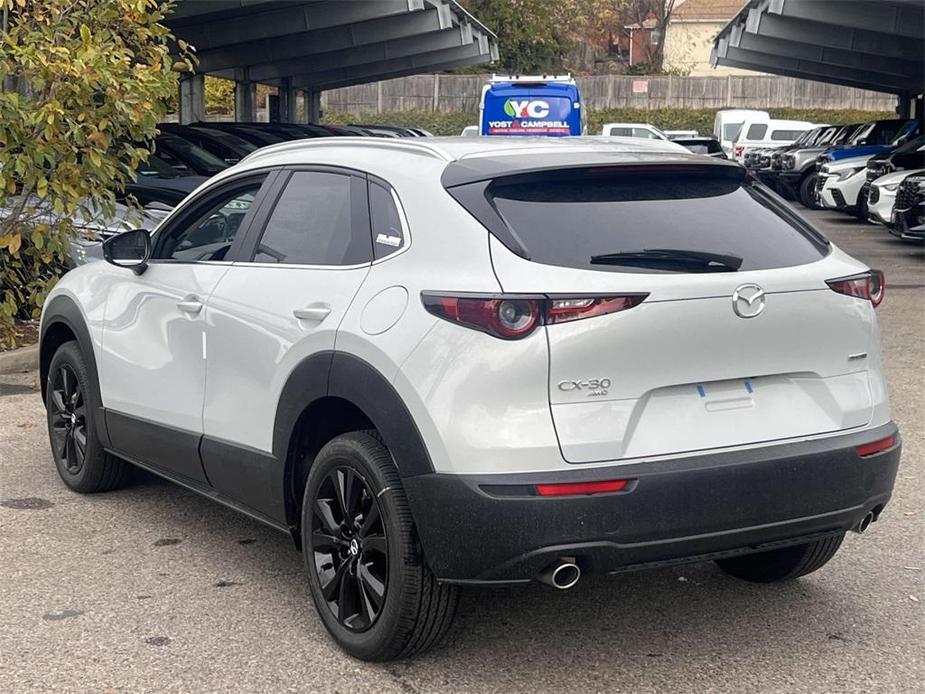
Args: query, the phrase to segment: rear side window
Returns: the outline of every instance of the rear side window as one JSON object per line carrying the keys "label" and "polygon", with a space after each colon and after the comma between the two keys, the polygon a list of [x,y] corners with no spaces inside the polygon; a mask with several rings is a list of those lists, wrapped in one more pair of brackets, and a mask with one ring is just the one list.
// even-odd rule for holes
{"label": "rear side window", "polygon": [[[625,272],[692,272],[743,271],[799,265],[818,260],[828,252],[828,241],[779,204],[759,185],[744,179],[738,168],[704,167],[671,168],[659,173],[627,167],[624,171],[586,169],[582,172],[546,171],[541,174],[494,180],[477,197],[451,188],[450,192],[513,251],[537,263],[591,270]],[[489,204],[480,207],[479,199],[487,199]],[[497,213],[501,224],[489,217]]]}
{"label": "rear side window", "polygon": [[805,131],[795,130],[773,130],[770,139],[773,141],[794,141],[802,135]]}
{"label": "rear side window", "polygon": [[382,185],[371,181],[369,185],[369,205],[374,254],[377,260],[393,254],[405,246],[406,240],[401,218],[391,191]]}
{"label": "rear side window", "polygon": [[760,140],[764,138],[768,128],[767,124],[753,124],[748,127],[745,139],[748,140]]}
{"label": "rear side window", "polygon": [[296,171],[291,175],[268,220],[254,256],[256,262],[269,263],[342,266],[370,262],[371,251],[368,229],[356,234],[355,209],[352,192],[354,187],[353,176],[333,173]]}

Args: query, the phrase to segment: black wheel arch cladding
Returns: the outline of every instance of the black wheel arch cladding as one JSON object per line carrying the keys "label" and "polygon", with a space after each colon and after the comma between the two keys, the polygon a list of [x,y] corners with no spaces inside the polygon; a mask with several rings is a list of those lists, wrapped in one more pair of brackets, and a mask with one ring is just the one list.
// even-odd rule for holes
{"label": "black wheel arch cladding", "polygon": [[279,466],[280,478],[276,487],[286,495],[287,521],[291,524],[298,521],[297,505],[301,503],[291,489],[291,481],[300,463],[296,430],[302,413],[321,398],[332,397],[341,399],[353,405],[363,413],[378,432],[389,451],[402,478],[432,473],[434,469],[422,437],[408,409],[395,389],[379,371],[362,359],[344,352],[328,351],[314,354],[303,361],[292,371],[282,390],[277,408],[273,436],[273,456],[285,464]]}
{"label": "black wheel arch cladding", "polygon": [[88,372],[90,396],[93,400],[93,406],[97,413],[95,420],[96,433],[103,445],[109,447],[109,438],[102,410],[102,400],[99,383],[99,378],[93,345],[84,315],[75,300],[67,295],[59,294],[46,305],[43,312],[39,345],[39,363],[41,394],[44,402],[46,395],[49,366],[55,353],[60,345],[70,340],[72,335],[77,342]]}

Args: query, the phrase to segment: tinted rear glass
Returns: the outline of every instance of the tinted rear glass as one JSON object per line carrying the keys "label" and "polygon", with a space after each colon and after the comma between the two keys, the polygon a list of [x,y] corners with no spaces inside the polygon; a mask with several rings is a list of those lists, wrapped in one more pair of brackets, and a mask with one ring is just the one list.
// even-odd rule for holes
{"label": "tinted rear glass", "polygon": [[677,139],[673,141],[683,146],[691,152],[699,154],[708,154],[717,153],[722,151],[720,144],[714,140],[691,140]]}
{"label": "tinted rear glass", "polygon": [[254,261],[267,263],[322,265],[353,265],[370,261],[371,248],[368,233],[358,234],[354,231],[351,177],[339,174],[298,171],[292,174],[269,219],[255,253]]}
{"label": "tinted rear glass", "polygon": [[752,124],[747,131],[745,139],[748,140],[759,140],[764,138],[768,128],[767,124]]}
{"label": "tinted rear glass", "polygon": [[383,186],[371,181],[369,187],[369,206],[374,252],[377,260],[392,254],[401,249],[405,245],[404,230],[400,216],[391,192]]}
{"label": "tinted rear glass", "polygon": [[728,123],[723,126],[723,139],[731,141],[737,139],[738,133],[743,124],[744,123],[738,122],[740,123]]}
{"label": "tinted rear glass", "polygon": [[793,141],[803,135],[805,131],[797,130],[773,130],[770,139],[773,141]]}
{"label": "tinted rear glass", "polygon": [[799,265],[815,261],[827,254],[827,241],[777,203],[758,184],[742,179],[740,174],[728,171],[707,175],[702,172],[613,173],[578,176],[552,172],[508,182],[501,178],[488,186],[484,193],[530,259],[538,263],[594,270],[628,272],[675,272],[714,271],[718,268],[694,267],[688,262],[673,266],[662,259],[654,265],[640,264],[639,257],[626,265],[613,258],[601,261],[600,256],[671,249],[690,254],[715,254],[736,259],[733,269],[743,271]]}

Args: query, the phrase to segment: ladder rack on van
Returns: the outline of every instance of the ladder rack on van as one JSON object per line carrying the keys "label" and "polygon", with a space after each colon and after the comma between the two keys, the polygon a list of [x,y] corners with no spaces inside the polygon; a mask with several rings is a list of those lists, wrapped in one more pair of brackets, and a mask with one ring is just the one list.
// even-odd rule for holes
{"label": "ladder rack on van", "polygon": [[570,73],[563,75],[502,75],[492,74],[490,83],[548,83],[553,82],[569,84],[575,84],[575,80]]}

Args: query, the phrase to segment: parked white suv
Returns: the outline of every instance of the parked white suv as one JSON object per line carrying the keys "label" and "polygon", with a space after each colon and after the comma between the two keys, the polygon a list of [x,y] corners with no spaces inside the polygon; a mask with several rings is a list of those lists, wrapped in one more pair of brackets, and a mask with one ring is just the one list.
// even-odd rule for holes
{"label": "parked white suv", "polygon": [[903,180],[909,176],[925,174],[925,169],[912,169],[895,171],[880,177],[872,181],[868,193],[868,202],[867,207],[869,220],[874,222],[883,224],[889,227],[895,223],[893,212],[897,192]]}
{"label": "parked white suv", "polygon": [[[818,200],[820,205],[825,208],[846,211],[857,212],[860,199],[860,194],[866,182],[867,163],[871,155],[857,156],[823,164],[819,171],[816,184],[818,192]],[[861,212],[862,218],[866,218],[866,209]],[[868,202],[864,199],[864,206]]]}
{"label": "parked white suv", "polygon": [[329,138],[263,147],[194,192],[154,232],[127,232],[104,242],[106,260],[70,271],[51,292],[42,315],[40,371],[55,464],[66,485],[82,493],[119,487],[139,465],[290,534],[304,553],[312,596],[324,625],[347,652],[362,659],[395,659],[428,648],[447,631],[461,584],[541,581],[567,589],[585,572],[607,573],[685,561],[715,560],[733,576],[764,583],[814,572],[834,555],[847,529],[865,530],[889,500],[900,455],[900,436],[890,418],[874,309],[883,296],[882,276],[838,249],[733,163],[680,152],[671,143],[588,139],[425,138],[410,140]]}

